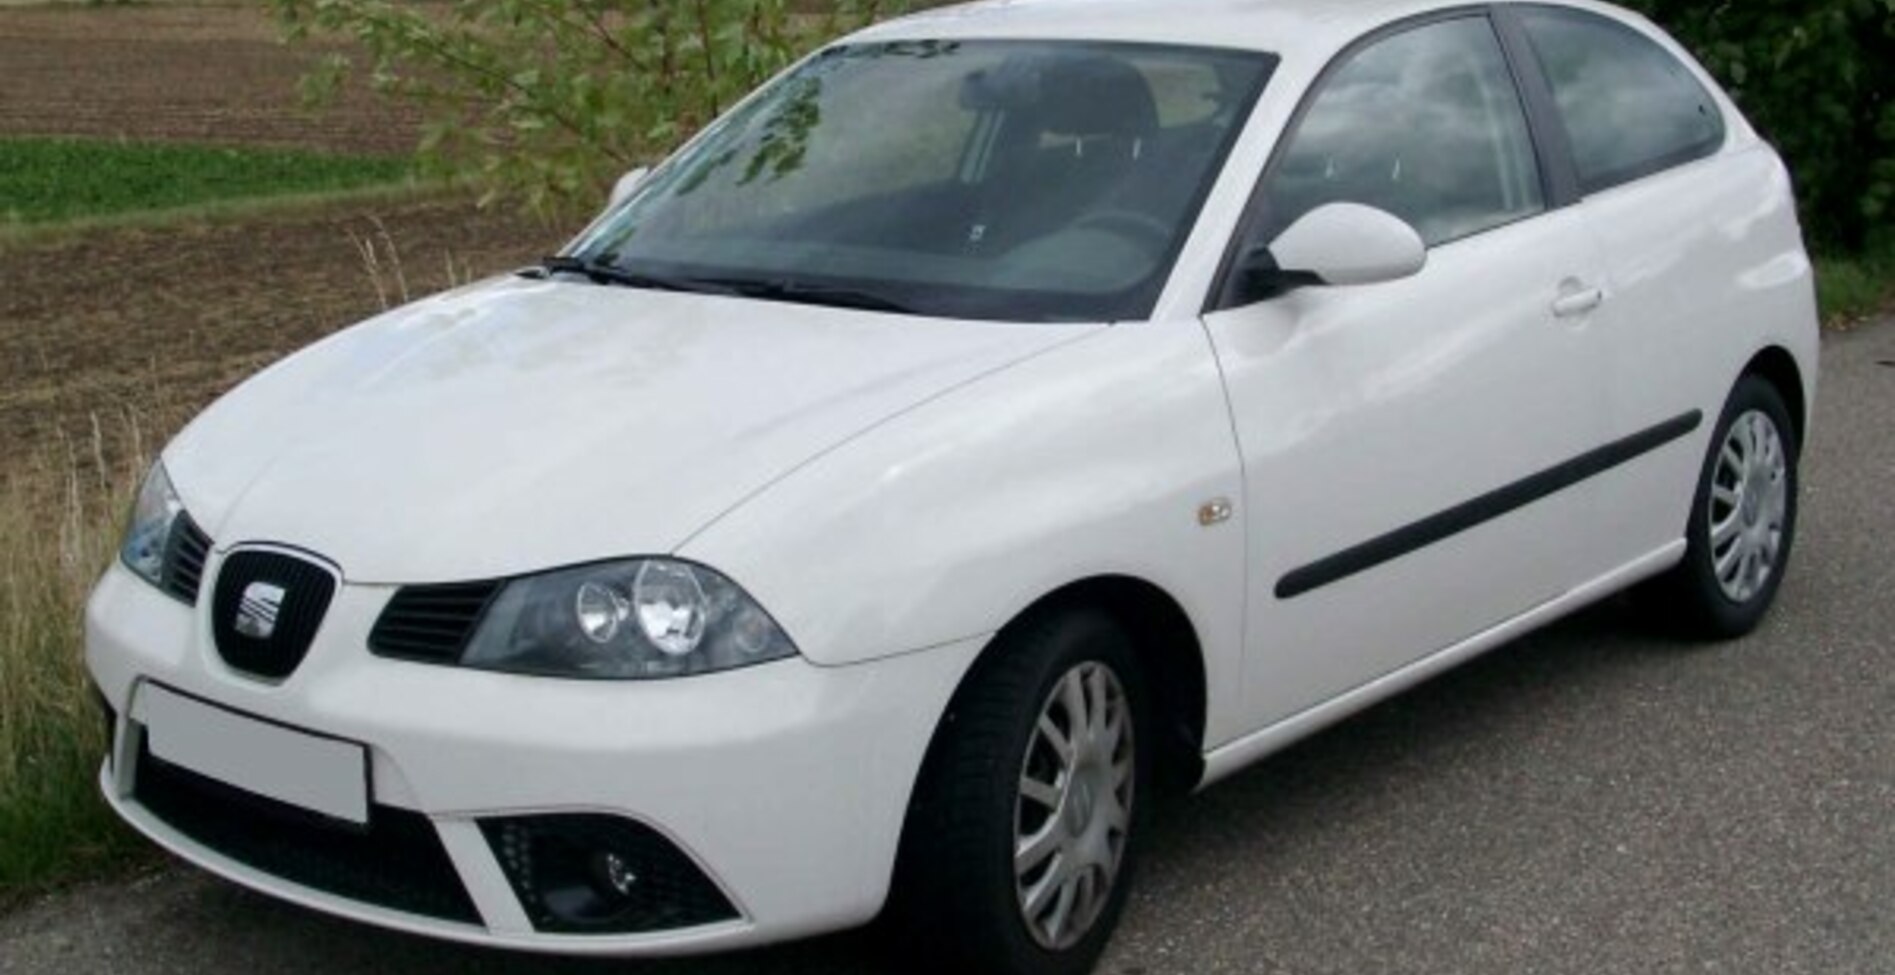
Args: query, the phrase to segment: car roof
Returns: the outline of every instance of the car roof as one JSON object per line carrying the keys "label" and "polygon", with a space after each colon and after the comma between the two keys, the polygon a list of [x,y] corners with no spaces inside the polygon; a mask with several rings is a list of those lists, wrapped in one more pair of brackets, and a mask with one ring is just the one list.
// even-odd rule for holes
{"label": "car roof", "polygon": [[[971,3],[932,9],[885,22],[855,36],[854,40],[1021,38],[1144,42],[1250,49],[1282,53],[1287,49],[1335,47],[1387,23],[1431,11],[1485,5],[1467,0],[981,0]],[[1583,0],[1535,0],[1565,6],[1579,6],[1627,19],[1624,11]]]}

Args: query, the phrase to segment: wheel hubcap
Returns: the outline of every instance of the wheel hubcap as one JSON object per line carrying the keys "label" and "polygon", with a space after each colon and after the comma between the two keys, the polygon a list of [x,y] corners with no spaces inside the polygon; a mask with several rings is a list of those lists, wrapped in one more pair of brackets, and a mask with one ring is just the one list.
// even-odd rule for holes
{"label": "wheel hubcap", "polygon": [[1725,597],[1736,603],[1746,603],[1763,590],[1778,568],[1788,507],[1788,460],[1782,438],[1774,421],[1765,413],[1753,410],[1741,415],[1731,427],[1720,449],[1712,484],[1708,516],[1714,574]]}
{"label": "wheel hubcap", "polygon": [[1107,665],[1089,661],[1068,671],[1055,685],[1042,708],[1024,758],[1016,801],[1014,858],[1017,899],[1029,932],[1042,947],[1058,951],[1073,946],[1091,930],[1109,899],[1122,862],[1134,795],[1134,742],[1130,708],[1119,679]]}

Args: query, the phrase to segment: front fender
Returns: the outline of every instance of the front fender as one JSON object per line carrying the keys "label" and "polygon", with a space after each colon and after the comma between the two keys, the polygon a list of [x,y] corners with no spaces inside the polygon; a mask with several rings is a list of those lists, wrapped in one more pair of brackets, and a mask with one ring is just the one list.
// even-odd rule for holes
{"label": "front fender", "polygon": [[1244,511],[1211,526],[1199,524],[1198,509],[1213,500],[1242,498],[1242,474],[1219,372],[1202,325],[1192,320],[1117,326],[982,378],[900,416],[788,475],[686,541],[678,554],[719,568],[737,581],[776,617],[808,658],[820,665],[847,665],[992,633],[1042,596],[1076,580],[1107,574],[1141,578],[1167,591],[1179,602],[1199,634],[1210,691],[1207,739],[1213,743],[1235,728],[1245,574]]}

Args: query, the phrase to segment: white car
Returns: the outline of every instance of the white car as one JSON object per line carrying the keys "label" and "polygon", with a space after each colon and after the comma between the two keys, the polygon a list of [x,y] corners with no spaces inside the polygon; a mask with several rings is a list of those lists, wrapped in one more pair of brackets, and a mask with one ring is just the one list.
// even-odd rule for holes
{"label": "white car", "polygon": [[1082,972],[1098,958],[1121,910],[1152,800],[1202,787],[1332,722],[1603,596],[1648,581],[1663,611],[1707,637],[1756,627],[1786,570],[1819,349],[1811,276],[1785,167],[1696,62],[1649,22],[1596,2],[1444,6],[1432,0],[1029,0],[938,10],[871,27],[803,60],[641,179],[557,258],[379,316],[273,365],[210,408],[165,449],[88,611],[88,661],[116,734],[101,786],[123,819],[181,857],[244,885],[344,917],[469,943],[565,953],[642,956],[737,948],[892,918],[913,924],[921,953],[981,972]]}

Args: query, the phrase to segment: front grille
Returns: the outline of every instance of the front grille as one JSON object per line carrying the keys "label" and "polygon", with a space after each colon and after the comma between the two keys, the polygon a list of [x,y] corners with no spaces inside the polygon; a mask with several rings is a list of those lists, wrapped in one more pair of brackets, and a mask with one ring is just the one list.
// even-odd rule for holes
{"label": "front grille", "polygon": [[728,899],[683,851],[650,827],[632,820],[597,814],[560,814],[480,820],[480,827],[537,932],[620,934],[675,930],[735,919],[740,915]]}
{"label": "front grille", "polygon": [[166,541],[161,574],[161,587],[168,593],[189,604],[195,604],[200,591],[204,569],[212,543],[210,539],[187,514],[180,513],[174,521]]}
{"label": "front grille", "polygon": [[212,607],[212,631],[220,656],[235,669],[266,678],[281,679],[293,672],[309,650],[333,597],[337,580],[328,570],[297,557],[270,551],[239,551],[225,559],[216,579]]}
{"label": "front grille", "polygon": [[392,597],[369,635],[370,650],[378,655],[436,663],[457,662],[490,603],[503,586],[501,581],[403,587]]}
{"label": "front grille", "polygon": [[366,830],[351,829],[292,806],[240,790],[163,761],[141,747],[133,795],[138,803],[167,825],[209,849],[259,871],[308,888],[379,907],[456,922],[479,923],[481,919],[431,823],[417,812],[373,805]]}

